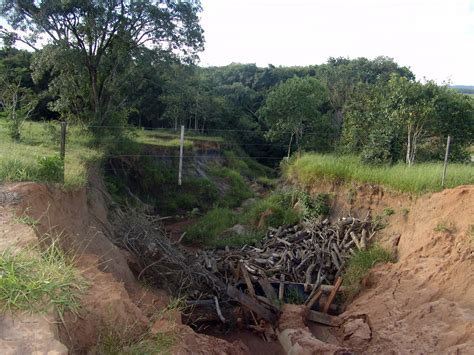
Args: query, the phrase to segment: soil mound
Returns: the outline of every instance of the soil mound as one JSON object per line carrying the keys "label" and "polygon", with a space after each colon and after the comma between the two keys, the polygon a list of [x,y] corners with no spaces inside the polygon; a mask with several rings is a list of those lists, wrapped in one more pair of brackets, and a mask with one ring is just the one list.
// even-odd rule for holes
{"label": "soil mound", "polygon": [[378,266],[374,268],[365,283],[367,287],[349,307],[343,317],[367,314],[372,331],[372,340],[357,349],[368,353],[470,353],[474,347],[474,279],[473,254],[474,238],[473,234],[474,216],[474,186],[462,186],[457,188],[421,197],[411,203],[408,215],[390,219],[390,226],[385,230],[386,242],[390,244],[390,238],[400,237],[398,252],[399,259],[397,263]]}

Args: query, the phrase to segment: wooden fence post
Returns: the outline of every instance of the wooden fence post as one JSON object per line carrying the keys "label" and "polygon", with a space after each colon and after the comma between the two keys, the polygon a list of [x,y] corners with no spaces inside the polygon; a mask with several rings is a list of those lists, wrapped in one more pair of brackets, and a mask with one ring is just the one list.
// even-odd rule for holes
{"label": "wooden fence post", "polygon": [[184,125],[181,126],[180,145],[180,149],[179,166],[178,185],[181,186],[182,184],[182,169],[183,161],[184,143]]}
{"label": "wooden fence post", "polygon": [[64,121],[61,122],[61,123],[60,150],[60,154],[61,160],[63,160],[64,162],[65,156],[66,136],[66,134],[67,123]]}
{"label": "wooden fence post", "polygon": [[443,173],[442,178],[442,182],[441,184],[443,188],[445,184],[445,182],[447,170],[448,159],[450,147],[451,137],[452,136],[448,135],[446,149],[445,155]]}

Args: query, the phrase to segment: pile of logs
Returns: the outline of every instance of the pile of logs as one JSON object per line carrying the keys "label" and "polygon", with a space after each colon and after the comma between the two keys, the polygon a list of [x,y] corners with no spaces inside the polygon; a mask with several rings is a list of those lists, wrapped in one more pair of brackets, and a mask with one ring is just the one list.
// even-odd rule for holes
{"label": "pile of logs", "polygon": [[[372,223],[369,215],[363,220],[352,217],[342,218],[332,225],[329,221],[305,221],[295,225],[277,228],[269,228],[266,236],[258,246],[245,246],[239,249],[211,250],[197,252],[193,257],[196,263],[219,278],[226,286],[226,290],[217,299],[214,295],[201,293],[198,298],[202,301],[190,301],[193,305],[202,304],[215,308],[222,322],[227,316],[222,316],[219,302],[235,302],[253,314],[271,324],[278,318],[281,304],[290,300],[291,292],[297,290],[300,296],[299,301],[305,304],[308,310],[308,319],[332,326],[340,325],[340,320],[328,314],[332,308],[338,309],[332,304],[338,291],[343,291],[342,280],[345,263],[356,250],[364,250],[375,234],[378,225]],[[208,315],[213,312],[200,312]]]}
{"label": "pile of logs", "polygon": [[266,236],[259,247],[248,246],[235,250],[202,251],[200,260],[203,267],[219,275],[226,284],[236,284],[241,276],[240,264],[249,273],[252,281],[256,282],[261,278],[266,278],[272,281],[284,281],[304,284],[306,292],[323,284],[332,284],[338,275],[342,274],[344,264],[356,250],[364,250],[374,235],[376,227],[372,224],[368,216],[363,220],[351,217],[341,219],[332,225],[327,219],[321,222],[315,221],[306,221],[289,227],[269,228]]}

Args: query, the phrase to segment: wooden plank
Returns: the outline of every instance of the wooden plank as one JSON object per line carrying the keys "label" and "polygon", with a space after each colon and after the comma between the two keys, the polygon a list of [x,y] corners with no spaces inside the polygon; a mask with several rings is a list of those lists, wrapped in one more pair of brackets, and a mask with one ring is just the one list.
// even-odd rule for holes
{"label": "wooden plank", "polygon": [[[321,290],[324,292],[330,292],[333,290],[334,286],[335,285],[320,285]],[[304,289],[304,283],[293,282],[289,281],[284,281],[284,284],[287,285],[301,285]],[[270,278],[269,281],[272,285],[273,284],[279,285],[280,281],[274,278]],[[338,291],[338,292],[342,292],[346,290],[346,288],[345,286],[341,286]]]}
{"label": "wooden plank", "polygon": [[318,289],[314,292],[312,293],[305,303],[308,308],[311,309],[315,303],[316,303],[323,293],[324,292],[320,289]]}
{"label": "wooden plank", "polygon": [[330,306],[334,300],[335,297],[338,290],[342,284],[342,278],[340,277],[338,277],[336,281],[333,289],[329,295],[323,310],[324,313],[327,313],[330,307]]}
{"label": "wooden plank", "polygon": [[228,284],[227,289],[227,293],[229,297],[241,304],[245,307],[254,312],[262,318],[272,323],[276,322],[277,318],[276,314],[273,313],[254,299],[246,295],[233,286]]}
{"label": "wooden plank", "polygon": [[325,313],[309,310],[307,314],[306,313],[306,318],[311,321],[329,326],[333,327],[337,327],[341,325],[344,321],[342,319],[336,316],[332,316]]}
{"label": "wooden plank", "polygon": [[285,287],[284,288],[285,275],[283,274],[281,274],[280,277],[279,292],[278,297],[280,301],[283,301],[284,297],[284,293]]}
{"label": "wooden plank", "polygon": [[246,285],[247,285],[247,289],[249,293],[252,297],[255,297],[256,295],[253,285],[248,272],[243,263],[240,263],[240,269],[245,281]]}
{"label": "wooden plank", "polygon": [[273,287],[270,283],[267,278],[262,278],[258,280],[258,281],[264,292],[264,293],[269,300],[273,301],[277,299],[277,295],[274,288]]}

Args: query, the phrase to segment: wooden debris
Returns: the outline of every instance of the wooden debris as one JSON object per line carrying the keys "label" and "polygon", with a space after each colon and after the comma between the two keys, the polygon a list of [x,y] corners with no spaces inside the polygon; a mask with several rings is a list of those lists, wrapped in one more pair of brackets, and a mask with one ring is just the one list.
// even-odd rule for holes
{"label": "wooden debris", "polygon": [[306,315],[306,318],[311,321],[329,326],[334,327],[338,327],[343,323],[342,319],[336,316],[332,316],[325,313],[309,310]]}
{"label": "wooden debris", "polygon": [[279,292],[278,297],[280,301],[282,301],[284,297],[284,288],[285,274],[281,274],[280,279]]}
{"label": "wooden debris", "polygon": [[328,312],[330,307],[333,302],[337,292],[339,288],[342,284],[342,278],[340,277],[338,277],[335,284],[333,289],[330,294],[327,300],[323,309],[323,313],[327,313]]}
{"label": "wooden debris", "polygon": [[260,317],[266,320],[271,323],[274,323],[277,319],[277,315],[269,310],[254,299],[246,295],[233,286],[228,285],[227,289],[227,293],[231,298],[258,315]]}

